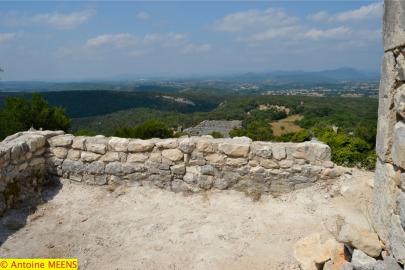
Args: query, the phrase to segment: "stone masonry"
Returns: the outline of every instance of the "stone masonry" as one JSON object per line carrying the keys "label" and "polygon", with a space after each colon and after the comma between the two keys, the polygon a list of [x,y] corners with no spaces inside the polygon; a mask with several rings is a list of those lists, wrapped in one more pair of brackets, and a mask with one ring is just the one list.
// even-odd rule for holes
{"label": "stone masonry", "polygon": [[384,27],[384,54],[382,66],[379,96],[378,127],[376,148],[377,156],[375,183],[372,210],[372,220],[374,228],[392,255],[401,263],[405,264],[405,145],[405,1],[397,1],[385,0]]}
{"label": "stone masonry", "polygon": [[8,192],[10,186],[17,186],[20,192],[26,187],[38,190],[41,183],[47,180],[63,178],[91,185],[100,185],[125,182],[134,185],[149,185],[177,192],[197,192],[210,189],[233,189],[245,191],[254,189],[275,194],[282,193],[309,186],[318,181],[326,182],[339,176],[341,170],[330,161],[331,153],[329,146],[316,141],[297,143],[252,142],[249,138],[244,137],[229,139],[214,139],[210,136],[196,137],[186,137],[175,139],[157,139],[145,140],[98,136],[92,137],[77,137],[62,132],[40,131],[19,133],[7,138],[0,145],[0,188],[2,211],[11,206],[16,199],[33,193],[14,192],[18,194]]}

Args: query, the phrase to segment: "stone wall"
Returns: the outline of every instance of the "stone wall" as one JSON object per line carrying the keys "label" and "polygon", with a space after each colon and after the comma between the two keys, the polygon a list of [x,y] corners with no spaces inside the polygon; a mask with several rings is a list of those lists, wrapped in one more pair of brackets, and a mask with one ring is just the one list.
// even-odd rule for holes
{"label": "stone wall", "polygon": [[7,209],[11,207],[16,203],[22,201],[39,193],[46,180],[45,160],[44,156],[46,151],[46,140],[50,137],[64,132],[37,132],[34,134],[18,133],[5,139],[0,145],[0,215]]}
{"label": "stone wall", "polygon": [[[261,192],[281,193],[308,186],[318,181],[325,181],[338,177],[340,170],[330,161],[331,155],[329,146],[319,142],[291,143],[254,142],[245,137],[230,139],[214,139],[210,136],[200,137],[187,137],[176,139],[157,139],[145,140],[98,136],[92,137],[77,137],[61,132],[35,131],[19,133],[8,138],[0,144],[0,163],[1,169],[0,190],[4,195],[0,202],[6,201],[9,207],[15,199],[32,194],[29,189],[38,190],[41,183],[54,178],[62,178],[93,185],[102,185],[117,182],[125,182],[135,185],[151,185],[177,192],[197,192],[213,188],[218,189],[257,190]],[[18,187],[18,195],[9,191],[11,187]]]}
{"label": "stone wall", "polygon": [[384,28],[384,55],[382,64],[379,99],[377,146],[376,144],[377,158],[375,184],[372,209],[372,220],[375,229],[390,251],[399,262],[405,263],[405,139],[405,17],[405,1],[391,1],[385,0]]}
{"label": "stone wall", "polygon": [[213,139],[209,137],[190,137],[175,139],[156,139],[146,140],[115,138],[108,138],[100,136],[92,137],[75,137],[71,135],[61,135],[49,138],[49,152],[48,165],[49,173],[56,176],[90,184],[103,184],[124,181],[140,185],[152,185],[178,192],[183,191],[196,192],[212,188],[221,189],[240,189],[260,187],[262,191],[277,193],[285,192],[310,185],[318,180],[338,177],[338,170],[330,160],[330,149],[327,145],[317,142],[307,142],[298,144],[286,143],[253,142],[247,138],[221,139]]}

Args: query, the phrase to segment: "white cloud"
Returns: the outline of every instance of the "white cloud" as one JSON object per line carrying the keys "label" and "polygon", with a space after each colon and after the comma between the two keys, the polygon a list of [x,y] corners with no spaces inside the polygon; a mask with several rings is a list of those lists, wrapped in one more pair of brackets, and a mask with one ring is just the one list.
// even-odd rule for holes
{"label": "white cloud", "polygon": [[136,14],[136,18],[139,20],[146,20],[150,18],[150,14],[144,11],[141,11]]}
{"label": "white cloud", "polygon": [[[139,57],[154,51],[167,50],[184,54],[194,54],[206,52],[212,49],[210,44],[199,44],[191,42],[187,37],[187,36],[181,33],[176,33],[170,32],[168,33],[152,33],[142,36],[138,36],[127,33],[105,34],[99,35],[91,38],[86,41],[83,47],[83,49],[93,53],[98,51],[96,49],[104,48],[105,49],[116,49],[129,56],[134,57]],[[59,55],[65,55],[66,49],[59,51]]]}
{"label": "white cloud", "polygon": [[315,21],[334,22],[349,22],[369,20],[376,19],[381,19],[383,12],[383,2],[376,2],[371,4],[359,7],[359,8],[342,12],[335,14],[330,14],[324,10],[309,16],[310,19]]}
{"label": "white cloud", "polygon": [[185,54],[197,54],[207,52],[211,50],[212,46],[209,44],[197,44],[189,43],[184,47],[183,52]]}
{"label": "white cloud", "polygon": [[17,37],[17,33],[0,33],[0,44],[8,42],[13,40]]}
{"label": "white cloud", "polygon": [[85,48],[96,48],[108,46],[119,48],[130,46],[136,44],[138,40],[136,37],[128,33],[119,33],[117,34],[106,34],[100,35],[96,37],[88,39],[85,44]]}
{"label": "white cloud", "polygon": [[[295,26],[285,26],[287,27],[283,27],[271,29],[261,32],[254,34],[247,38],[245,40],[257,42],[275,39],[284,37],[291,38],[295,38],[298,33],[299,33],[299,28],[301,27]],[[242,40],[244,40],[243,37]]]}
{"label": "white cloud", "polygon": [[46,24],[52,27],[59,28],[73,28],[78,26],[85,22],[89,19],[95,14],[94,10],[86,10],[82,11],[79,11],[68,14],[64,14],[56,12],[52,13],[47,13],[35,15],[31,20],[35,23],[41,23]]}
{"label": "white cloud", "polygon": [[287,15],[284,11],[270,8],[263,11],[257,10],[251,10],[239,12],[227,15],[214,23],[214,30],[222,32],[237,32],[252,29],[250,28],[267,27],[271,27],[284,26],[293,24],[297,22],[297,18],[293,16]]}
{"label": "white cloud", "polygon": [[338,27],[324,30],[316,29],[311,29],[307,31],[304,35],[304,36],[314,40],[327,39],[336,39],[348,37],[352,32],[350,28],[342,26]]}
{"label": "white cloud", "polygon": [[82,24],[90,19],[95,13],[95,11],[88,9],[89,10],[76,11],[68,14],[57,12],[34,14],[24,14],[17,12],[0,13],[0,23],[6,25],[15,27],[18,26],[28,26],[34,24],[42,25],[46,25],[54,28],[63,29],[69,29],[74,28]]}
{"label": "white cloud", "polygon": [[308,15],[309,19],[310,19],[314,21],[328,21],[330,18],[330,14],[328,12],[324,11],[320,11],[316,13],[309,16]]}

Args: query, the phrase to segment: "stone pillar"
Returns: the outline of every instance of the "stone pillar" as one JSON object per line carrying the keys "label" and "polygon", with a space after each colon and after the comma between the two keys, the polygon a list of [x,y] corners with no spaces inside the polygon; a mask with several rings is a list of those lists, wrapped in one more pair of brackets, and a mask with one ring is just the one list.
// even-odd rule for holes
{"label": "stone pillar", "polygon": [[377,158],[374,193],[371,216],[374,228],[385,243],[387,248],[396,259],[403,264],[405,263],[405,148],[405,0],[385,0],[384,7],[384,23],[383,27],[384,41],[384,54],[381,72],[381,77],[379,93],[378,126],[376,150]]}

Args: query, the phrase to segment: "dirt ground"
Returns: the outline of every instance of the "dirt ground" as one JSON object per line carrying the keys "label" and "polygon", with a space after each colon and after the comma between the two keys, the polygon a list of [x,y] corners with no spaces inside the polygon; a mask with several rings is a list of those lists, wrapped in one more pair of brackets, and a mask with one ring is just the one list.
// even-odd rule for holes
{"label": "dirt ground", "polygon": [[300,131],[304,129],[294,123],[295,121],[300,120],[304,117],[300,115],[292,115],[288,117],[271,123],[270,124],[272,128],[274,136],[279,136],[290,133],[295,133]]}
{"label": "dirt ground", "polygon": [[35,210],[23,208],[10,211],[0,220],[0,257],[78,257],[80,269],[167,269],[172,270],[187,269],[273,269],[278,270],[299,269],[293,255],[293,244],[302,237],[314,232],[329,235],[338,214],[357,223],[367,224],[367,209],[374,173],[357,170],[352,170],[352,175],[346,174],[330,188],[326,189],[316,186],[286,194],[276,198],[265,194],[257,203],[237,191],[213,191],[201,194],[187,196],[153,188],[122,186],[115,189],[64,182],[62,187],[52,190],[45,194],[49,199],[46,203],[38,205]]}

